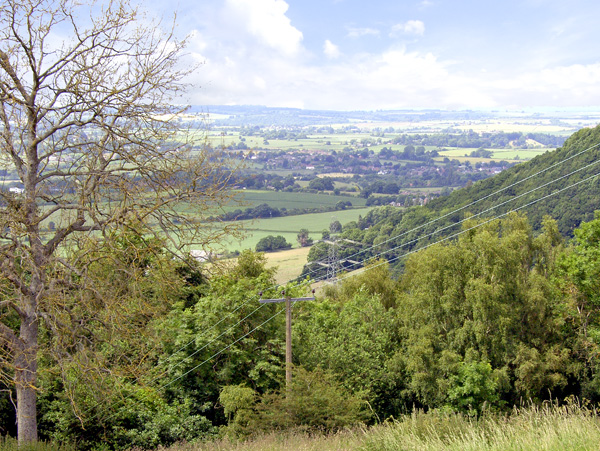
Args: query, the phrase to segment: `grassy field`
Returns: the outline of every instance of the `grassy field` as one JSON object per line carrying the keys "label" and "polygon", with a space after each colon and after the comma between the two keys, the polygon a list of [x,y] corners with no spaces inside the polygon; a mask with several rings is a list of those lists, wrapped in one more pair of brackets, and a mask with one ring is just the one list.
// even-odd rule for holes
{"label": "grassy field", "polygon": [[254,249],[259,240],[264,237],[270,235],[282,235],[292,246],[297,247],[297,235],[301,228],[305,228],[309,230],[311,238],[315,240],[320,239],[322,230],[328,230],[330,223],[334,220],[338,220],[343,224],[358,219],[359,215],[365,216],[373,207],[353,209],[339,211],[264,219],[259,219],[252,221],[243,221],[244,228],[247,232],[247,237],[240,242],[230,242],[227,247],[230,251],[246,249]]}
{"label": "grassy field", "polygon": [[471,152],[478,149],[472,148],[447,148],[439,152],[439,157],[435,158],[436,161],[441,161],[446,157],[450,159],[455,159],[461,162],[469,161],[473,165],[479,162],[486,163],[503,160],[513,162],[531,159],[546,152],[555,149],[547,148],[521,149],[487,149],[494,153],[491,158],[470,157]]}
{"label": "grassy field", "polygon": [[265,203],[274,208],[285,208],[289,210],[295,208],[309,208],[334,207],[339,201],[350,201],[354,207],[364,207],[366,204],[366,199],[358,197],[340,196],[318,193],[286,192],[279,191],[249,190],[240,191],[239,198],[241,202],[240,206],[232,205],[228,206],[226,210],[231,211],[237,209],[243,209],[256,206]]}
{"label": "grassy field", "polygon": [[298,248],[282,251],[269,253],[265,254],[267,258],[267,268],[277,267],[277,272],[275,277],[278,284],[283,284],[298,277],[301,273],[303,268],[307,261],[307,257],[311,247],[306,247],[302,248]]}
{"label": "grassy field", "polygon": [[[333,151],[340,151],[354,141],[359,142],[364,138],[376,141],[378,137],[373,136],[372,130],[392,127],[396,130],[391,133],[386,133],[381,137],[383,142],[402,134],[425,133],[459,133],[471,130],[481,133],[507,132],[518,132],[527,133],[532,132],[559,135],[570,135],[588,122],[561,120],[559,124],[548,118],[535,118],[517,117],[515,118],[505,118],[477,120],[425,120],[413,122],[402,121],[396,122],[383,122],[379,121],[365,122],[358,121],[354,124],[359,128],[361,132],[336,133],[332,134],[322,133],[309,135],[305,138],[289,140],[269,139],[267,144],[262,136],[244,136],[246,145],[250,148],[279,149],[283,150],[300,149],[315,149]],[[239,133],[235,131],[230,131],[225,134],[218,128],[213,128],[208,135],[208,140],[215,146],[235,144],[240,141]],[[596,119],[588,121],[593,125],[597,123]],[[338,131],[341,126],[334,126]],[[372,149],[377,150],[381,145]]]}

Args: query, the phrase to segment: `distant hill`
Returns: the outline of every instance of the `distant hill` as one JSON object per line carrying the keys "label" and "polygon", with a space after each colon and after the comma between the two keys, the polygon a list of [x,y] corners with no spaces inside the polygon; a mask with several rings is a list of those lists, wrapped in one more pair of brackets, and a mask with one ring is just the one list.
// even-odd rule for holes
{"label": "distant hill", "polygon": [[[361,242],[362,246],[339,246],[340,257],[355,261],[363,261],[371,257],[381,256],[394,261],[412,250],[417,249],[460,231],[464,220],[470,216],[484,220],[517,210],[526,214],[535,231],[540,229],[544,216],[549,215],[557,221],[560,232],[568,238],[581,222],[593,219],[594,211],[600,209],[600,126],[580,130],[572,135],[562,147],[506,170],[497,175],[453,192],[447,196],[435,199],[425,206],[403,210],[393,207],[383,207],[372,211],[358,222],[345,225],[340,237]],[[309,260],[322,261],[327,254],[324,245],[316,249],[309,256]],[[305,268],[304,274],[310,274],[313,278],[323,275],[315,271],[316,265],[312,264]],[[352,265],[345,269],[355,269]]]}
{"label": "distant hill", "polygon": [[349,124],[359,121],[408,122],[415,122],[433,120],[478,120],[498,117],[499,113],[467,110],[463,111],[429,110],[430,109],[419,110],[362,111],[309,110],[294,108],[283,108],[249,105],[208,105],[190,107],[190,112],[216,114],[229,117],[214,119],[214,124],[220,126],[303,126],[339,124]]}

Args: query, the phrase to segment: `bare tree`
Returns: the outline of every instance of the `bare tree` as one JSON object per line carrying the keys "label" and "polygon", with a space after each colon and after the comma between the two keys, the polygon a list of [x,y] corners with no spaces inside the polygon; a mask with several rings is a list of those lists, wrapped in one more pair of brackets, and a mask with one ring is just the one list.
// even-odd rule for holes
{"label": "bare tree", "polygon": [[67,303],[58,302],[62,290],[85,278],[85,266],[71,260],[65,248],[76,236],[98,236],[134,217],[145,231],[169,240],[173,250],[181,250],[190,242],[204,247],[229,231],[208,226],[201,216],[227,199],[229,176],[217,154],[188,140],[177,122],[183,109],[173,106],[185,88],[183,82],[190,69],[182,69],[180,56],[185,43],[157,27],[140,21],[139,12],[124,0],[113,0],[83,8],[73,0],[4,0],[0,7],[0,163],[4,177],[0,192],[0,271],[4,279],[0,288],[0,335],[4,374],[10,377],[16,388],[18,441],[37,441],[36,396],[40,326],[52,332],[77,321]]}

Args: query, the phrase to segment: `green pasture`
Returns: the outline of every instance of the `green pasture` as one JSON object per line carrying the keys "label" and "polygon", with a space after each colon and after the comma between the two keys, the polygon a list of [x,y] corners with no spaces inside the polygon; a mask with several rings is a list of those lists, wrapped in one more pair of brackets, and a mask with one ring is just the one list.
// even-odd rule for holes
{"label": "green pasture", "polygon": [[337,220],[344,224],[358,219],[360,215],[365,216],[373,207],[363,208],[331,212],[310,214],[264,219],[259,219],[251,221],[241,221],[247,234],[246,238],[240,241],[230,241],[226,246],[230,251],[248,249],[254,249],[260,239],[269,235],[282,235],[294,247],[298,247],[297,239],[297,235],[300,230],[304,228],[309,230],[310,236],[313,240],[317,240],[321,238],[321,231],[329,229],[329,225],[333,220]]}
{"label": "green pasture", "polygon": [[522,160],[528,160],[545,153],[549,151],[555,150],[555,148],[536,148],[534,149],[492,149],[493,153],[493,158],[497,160],[514,160],[517,156]]}
{"label": "green pasture", "polygon": [[456,159],[462,162],[469,161],[473,164],[479,162],[488,162],[504,160],[508,161],[523,160],[528,160],[555,149],[551,148],[515,149],[486,149],[493,152],[492,158],[486,158],[468,157],[472,152],[477,150],[477,148],[445,148],[439,151],[439,156],[435,159],[440,162],[445,157],[452,159]]}
{"label": "green pasture", "polygon": [[[356,133],[328,134],[307,135],[306,138],[292,139],[267,139],[268,144],[265,144],[265,139],[260,136],[244,136],[244,142],[249,150],[259,149],[274,150],[302,150],[341,151],[346,147],[362,147],[361,142],[365,138],[376,142],[378,138],[373,136],[368,132]],[[214,147],[228,146],[240,142],[239,134],[230,132],[226,135],[221,134],[218,130],[210,132],[207,137],[208,142]],[[369,148],[376,152],[385,146],[390,146],[390,144],[385,142],[390,140],[399,134],[395,133],[386,135],[382,140],[382,144],[374,144]]]}
{"label": "green pasture", "polygon": [[366,204],[366,199],[358,197],[340,196],[318,193],[307,193],[276,191],[250,190],[238,191],[239,204],[230,204],[223,210],[230,211],[254,207],[263,204],[267,204],[271,207],[280,209],[285,208],[289,210],[295,208],[310,208],[333,207],[340,201],[350,201],[354,207],[364,207]]}

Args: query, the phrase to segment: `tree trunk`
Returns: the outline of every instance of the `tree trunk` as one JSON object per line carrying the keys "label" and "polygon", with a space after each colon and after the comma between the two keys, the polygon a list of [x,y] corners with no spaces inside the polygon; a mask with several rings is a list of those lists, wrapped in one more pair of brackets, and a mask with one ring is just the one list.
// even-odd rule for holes
{"label": "tree trunk", "polygon": [[37,357],[38,321],[35,315],[29,315],[22,319],[20,331],[20,344],[22,347],[18,352],[15,361],[15,381],[17,396],[17,419],[18,439],[19,443],[23,443],[37,441],[38,437],[37,430],[36,387],[37,371]]}

